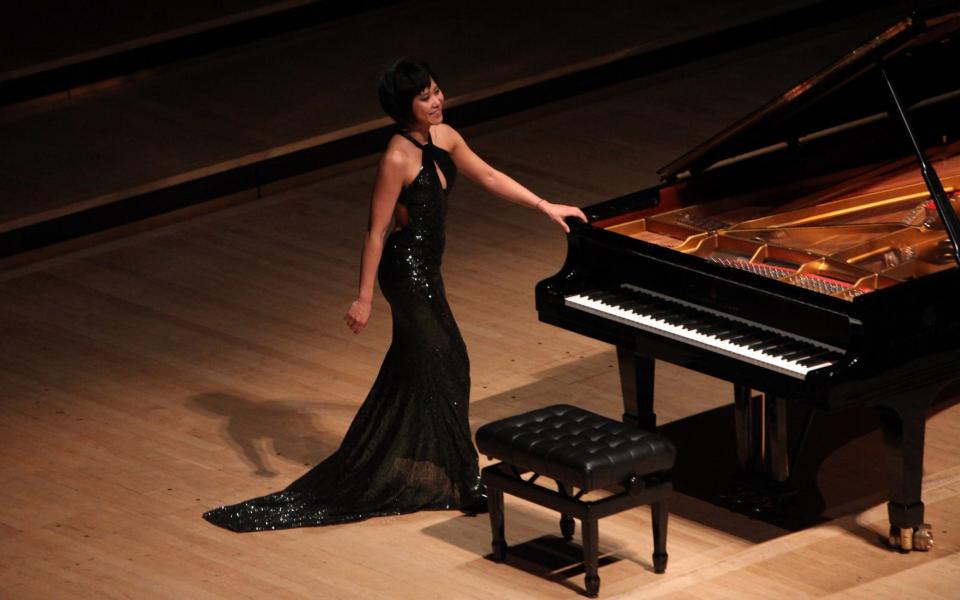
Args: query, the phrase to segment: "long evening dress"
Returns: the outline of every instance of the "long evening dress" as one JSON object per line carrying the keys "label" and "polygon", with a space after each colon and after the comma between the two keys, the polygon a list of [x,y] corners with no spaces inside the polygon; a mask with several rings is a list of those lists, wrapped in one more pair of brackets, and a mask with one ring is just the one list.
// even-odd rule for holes
{"label": "long evening dress", "polygon": [[[377,378],[337,451],[280,492],[207,511],[203,516],[213,524],[240,532],[345,523],[377,516],[402,514],[422,510],[483,508],[477,454],[471,440],[468,420],[469,364],[464,343],[446,300],[440,269],[445,240],[444,227],[448,198],[457,172],[448,153],[431,142],[422,145],[405,132],[399,133],[423,150],[419,176],[403,189],[397,201],[407,209],[409,223],[387,236],[378,272],[379,285],[391,308],[393,323],[392,340]],[[436,169],[440,168],[447,184],[444,189]]]}

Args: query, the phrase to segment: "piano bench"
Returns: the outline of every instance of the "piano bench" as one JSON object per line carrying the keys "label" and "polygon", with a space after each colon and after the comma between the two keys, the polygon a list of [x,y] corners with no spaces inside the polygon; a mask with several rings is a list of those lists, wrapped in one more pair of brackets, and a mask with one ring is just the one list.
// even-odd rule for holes
{"label": "piano bench", "polygon": [[[554,405],[489,423],[477,429],[476,438],[479,451],[489,457],[502,461],[482,469],[482,482],[486,485],[493,538],[493,559],[500,562],[505,559],[507,547],[504,535],[504,492],[561,512],[560,527],[563,538],[570,540],[574,532],[574,518],[580,519],[587,595],[594,598],[599,592],[598,559],[598,519],[644,504],[651,505],[654,543],[653,564],[655,573],[664,573],[666,565],[667,500],[673,488],[668,474],[675,462],[675,447],[666,438],[569,405]],[[610,487],[616,493],[591,501],[581,499],[587,492]],[[535,480],[542,476],[555,480],[557,491],[537,484]],[[522,475],[532,472],[526,479]]]}

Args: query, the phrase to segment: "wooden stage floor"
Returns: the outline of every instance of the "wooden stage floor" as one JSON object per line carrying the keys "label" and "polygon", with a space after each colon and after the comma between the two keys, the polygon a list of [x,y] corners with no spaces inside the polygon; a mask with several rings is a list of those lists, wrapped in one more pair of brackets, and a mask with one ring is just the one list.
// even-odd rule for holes
{"label": "wooden stage floor", "polygon": [[[205,509],[280,489],[335,448],[376,373],[391,334],[387,305],[378,297],[370,327],[355,337],[340,320],[355,291],[356,271],[373,171],[366,168],[329,176],[316,184],[0,275],[0,579],[3,598],[576,598],[583,587],[578,545],[559,544],[554,514],[507,497],[507,537],[514,551],[506,565],[490,562],[487,518],[425,512],[343,526],[239,535],[210,526],[200,516]],[[924,496],[937,543],[931,552],[900,555],[883,547],[886,517],[876,459],[880,436],[868,426],[827,456],[820,471],[829,521],[793,532],[677,493],[670,520],[668,573],[652,573],[649,512],[642,508],[603,520],[600,535],[602,598],[741,598],[840,597],[865,598],[948,598],[960,590],[960,443],[960,406],[943,405],[929,418]],[[584,205],[654,183],[653,169],[798,78],[796,57],[837,47],[839,32],[822,32],[776,52],[764,49],[612,89],[465,132],[479,153],[551,199]],[[472,426],[548,403],[566,401],[613,417],[619,414],[620,397],[611,347],[537,322],[533,304],[533,284],[560,268],[566,247],[562,234],[534,212],[496,201],[464,181],[453,196],[445,270],[447,289],[472,358]],[[684,423],[731,402],[731,385],[660,363],[657,384],[658,413],[662,423]],[[750,81],[749,91],[730,82]]]}

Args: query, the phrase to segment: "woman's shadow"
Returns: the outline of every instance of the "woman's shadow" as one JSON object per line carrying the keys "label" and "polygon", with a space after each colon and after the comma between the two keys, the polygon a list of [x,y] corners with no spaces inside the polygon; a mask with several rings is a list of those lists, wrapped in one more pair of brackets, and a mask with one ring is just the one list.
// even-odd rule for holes
{"label": "woman's shadow", "polygon": [[[270,456],[280,457],[284,460],[297,462],[307,466],[315,465],[336,449],[342,436],[341,432],[317,427],[316,411],[304,410],[300,403],[278,400],[253,400],[226,393],[213,392],[195,395],[188,400],[187,407],[222,418],[221,437],[234,447],[252,468],[255,474],[264,477],[272,477],[278,474],[271,468]],[[335,413],[344,412],[347,421],[356,410],[355,406],[336,405],[327,407]]]}

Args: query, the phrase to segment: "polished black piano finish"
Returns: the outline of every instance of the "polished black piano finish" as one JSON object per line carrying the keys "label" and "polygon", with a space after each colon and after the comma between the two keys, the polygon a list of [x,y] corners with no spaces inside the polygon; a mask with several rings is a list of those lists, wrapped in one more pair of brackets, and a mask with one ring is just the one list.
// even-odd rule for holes
{"label": "polished black piano finish", "polygon": [[[933,538],[923,524],[921,490],[925,412],[941,389],[960,375],[960,279],[950,225],[955,222],[960,183],[960,15],[954,2],[937,14],[905,18],[832,65],[660,170],[664,184],[585,208],[590,224],[570,223],[567,260],[558,274],[537,284],[536,297],[540,320],[616,345],[624,400],[624,421],[655,427],[653,388],[655,358],[734,382],[741,464],[746,469],[757,462],[757,444],[748,440],[754,389],[765,394],[770,419],[786,404],[799,403],[828,411],[858,406],[875,406],[880,412],[889,466],[891,543],[904,550],[928,548]],[[765,467],[774,479],[784,481],[790,474],[783,428],[769,423],[770,447]],[[820,353],[824,366],[805,372],[776,367],[774,363]],[[921,160],[942,171],[943,199],[920,174]],[[754,337],[753,346],[772,350],[750,361],[724,348],[747,348]],[[887,76],[905,110],[904,122],[883,79]],[[919,155],[909,145],[908,128],[917,140]],[[711,338],[704,343],[689,341],[684,335]]]}

